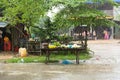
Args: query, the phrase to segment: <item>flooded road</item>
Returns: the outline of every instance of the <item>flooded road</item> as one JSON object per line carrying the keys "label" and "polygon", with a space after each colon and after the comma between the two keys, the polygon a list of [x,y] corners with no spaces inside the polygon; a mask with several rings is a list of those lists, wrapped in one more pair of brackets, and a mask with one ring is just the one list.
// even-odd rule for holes
{"label": "flooded road", "polygon": [[120,60],[120,53],[119,48],[120,50],[120,43],[119,45],[117,41],[114,41],[110,42],[92,42],[88,42],[88,47],[95,52],[94,56],[90,60],[86,60],[86,61],[78,65],[74,64],[67,65],[57,64],[48,64],[48,65],[40,63],[20,63],[8,64],[0,63],[0,80],[120,80]]}
{"label": "flooded road", "polygon": [[91,42],[89,40],[88,44],[88,48],[89,46],[90,50],[94,51],[94,54],[95,52],[93,59],[92,57],[93,61],[95,59],[97,59],[98,62],[102,64],[106,63],[107,64],[116,64],[120,63],[120,42],[119,44],[120,40],[99,40],[101,41],[97,41]]}
{"label": "flooded road", "polygon": [[34,63],[36,64],[3,64],[5,65],[1,64],[0,63],[1,68],[0,66],[0,80],[120,80],[120,72],[117,70],[120,70],[120,68],[119,67],[115,65],[105,64],[94,64],[88,65],[88,64],[72,65],[52,65],[38,64]]}

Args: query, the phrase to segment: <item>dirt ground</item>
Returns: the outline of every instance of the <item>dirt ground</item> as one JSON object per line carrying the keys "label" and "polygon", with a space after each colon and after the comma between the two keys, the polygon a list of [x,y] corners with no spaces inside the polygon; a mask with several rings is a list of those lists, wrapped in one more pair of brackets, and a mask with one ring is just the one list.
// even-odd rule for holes
{"label": "dirt ground", "polygon": [[0,54],[0,60],[3,60],[13,58],[17,53],[16,52],[6,51],[1,51]]}

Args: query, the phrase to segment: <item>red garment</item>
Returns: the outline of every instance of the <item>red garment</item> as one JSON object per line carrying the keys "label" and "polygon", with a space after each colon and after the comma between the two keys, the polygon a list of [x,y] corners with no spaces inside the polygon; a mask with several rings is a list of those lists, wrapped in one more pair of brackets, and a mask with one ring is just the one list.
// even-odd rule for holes
{"label": "red garment", "polygon": [[11,49],[11,45],[10,41],[6,42],[4,40],[4,51],[10,51]]}
{"label": "red garment", "polygon": [[17,45],[14,49],[15,52],[18,52],[19,48]]}

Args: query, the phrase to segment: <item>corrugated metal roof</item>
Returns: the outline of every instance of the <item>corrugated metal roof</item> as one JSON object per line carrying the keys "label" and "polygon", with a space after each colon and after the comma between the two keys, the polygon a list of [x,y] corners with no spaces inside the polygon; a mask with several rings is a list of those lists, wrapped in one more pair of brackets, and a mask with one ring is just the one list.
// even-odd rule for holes
{"label": "corrugated metal roof", "polygon": [[3,28],[7,26],[9,24],[5,22],[0,22],[0,27],[4,27]]}

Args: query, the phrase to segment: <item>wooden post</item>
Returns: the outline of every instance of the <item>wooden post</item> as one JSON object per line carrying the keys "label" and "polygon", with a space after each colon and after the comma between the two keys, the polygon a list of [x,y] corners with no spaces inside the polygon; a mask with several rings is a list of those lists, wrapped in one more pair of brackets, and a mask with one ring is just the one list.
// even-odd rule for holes
{"label": "wooden post", "polygon": [[85,50],[87,50],[87,39],[88,41],[87,36],[88,38],[87,30],[85,30]]}
{"label": "wooden post", "polygon": [[14,28],[11,28],[11,46],[12,44],[11,50],[14,51],[14,45],[15,47],[14,40]]}
{"label": "wooden post", "polygon": [[79,51],[75,51],[76,57],[76,64],[79,64]]}

